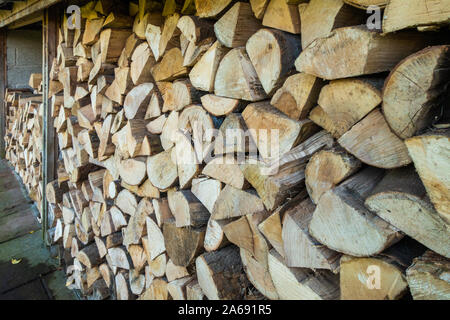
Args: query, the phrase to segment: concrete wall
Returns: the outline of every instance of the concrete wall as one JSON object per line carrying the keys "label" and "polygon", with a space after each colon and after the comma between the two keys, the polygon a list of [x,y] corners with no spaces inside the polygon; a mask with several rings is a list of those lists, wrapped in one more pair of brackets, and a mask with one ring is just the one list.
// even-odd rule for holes
{"label": "concrete wall", "polygon": [[8,30],[7,35],[7,88],[29,88],[29,78],[31,73],[42,73],[42,30]]}

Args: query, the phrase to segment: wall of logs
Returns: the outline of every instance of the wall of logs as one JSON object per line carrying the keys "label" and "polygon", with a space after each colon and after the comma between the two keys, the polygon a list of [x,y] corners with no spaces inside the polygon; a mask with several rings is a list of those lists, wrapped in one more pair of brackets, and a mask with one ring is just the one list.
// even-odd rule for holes
{"label": "wall of logs", "polygon": [[[448,0],[435,1],[435,10],[427,10],[425,0],[261,0],[239,1],[228,0],[104,1],[91,1],[81,8],[81,28],[73,30],[65,15],[59,33],[58,53],[50,73],[51,112],[59,144],[58,178],[43,189],[40,185],[42,111],[39,96],[7,92],[8,113],[6,134],[7,156],[38,204],[45,194],[50,204],[51,241],[63,248],[68,285],[90,299],[398,299],[450,299],[450,261],[450,132],[449,115],[450,57]],[[379,5],[382,30],[371,30],[366,26],[368,6]],[[246,133],[242,140],[230,139],[226,132],[233,130]],[[29,80],[38,90],[40,81],[36,74]],[[277,133],[277,139],[261,136],[264,131]]]}

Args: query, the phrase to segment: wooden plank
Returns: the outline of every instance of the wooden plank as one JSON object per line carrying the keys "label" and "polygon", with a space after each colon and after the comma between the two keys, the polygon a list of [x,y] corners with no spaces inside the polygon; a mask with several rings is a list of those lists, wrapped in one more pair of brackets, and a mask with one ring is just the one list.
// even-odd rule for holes
{"label": "wooden plank", "polygon": [[42,21],[43,17],[43,13],[42,11],[38,11],[28,16],[14,22],[8,25],[8,29],[14,29],[21,28],[21,27],[36,23],[37,22]]}
{"label": "wooden plank", "polygon": [[38,11],[45,9],[61,1],[62,0],[30,0],[25,3],[16,3],[13,8],[12,13],[4,17],[0,22],[0,28],[1,28],[27,16]]}
{"label": "wooden plank", "polygon": [[4,142],[5,128],[5,108],[4,103],[5,89],[7,81],[6,58],[7,60],[6,53],[6,30],[0,28],[0,159],[3,159],[5,156],[5,146]]}
{"label": "wooden plank", "polygon": [[[43,81],[43,93],[44,113],[43,117],[44,121],[43,140],[43,144],[44,148],[43,153],[43,190],[45,190],[47,184],[55,179],[57,167],[56,169],[57,158],[56,154],[57,146],[57,142],[50,109],[51,105],[49,97],[49,71],[51,68],[51,64],[57,53],[57,31],[60,24],[58,20],[60,8],[56,6],[54,6],[45,10],[43,24],[43,63],[42,67]],[[43,236],[45,241],[47,227],[48,205],[45,193],[44,192],[42,204],[43,220]]]}

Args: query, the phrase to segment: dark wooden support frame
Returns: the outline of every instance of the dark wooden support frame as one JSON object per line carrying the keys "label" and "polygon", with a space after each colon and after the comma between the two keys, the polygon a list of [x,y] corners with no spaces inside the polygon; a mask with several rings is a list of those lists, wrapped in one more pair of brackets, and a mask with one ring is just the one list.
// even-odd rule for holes
{"label": "dark wooden support frame", "polygon": [[57,142],[51,114],[51,104],[49,96],[49,71],[51,67],[53,59],[56,58],[57,52],[58,31],[59,21],[59,6],[53,6],[44,10],[43,19],[43,61],[42,65],[43,85],[43,102],[44,106],[43,125],[43,134],[42,181],[43,198],[42,205],[42,229],[44,242],[47,243],[46,238],[48,226],[48,210],[49,208],[45,192],[47,184],[55,179],[57,168]]}
{"label": "dark wooden support frame", "polygon": [[1,28],[0,31],[0,157],[1,159],[5,158],[5,143],[4,139],[5,133],[5,128],[6,110],[4,100],[7,83],[7,64],[6,60],[7,44],[7,34],[5,28]]}

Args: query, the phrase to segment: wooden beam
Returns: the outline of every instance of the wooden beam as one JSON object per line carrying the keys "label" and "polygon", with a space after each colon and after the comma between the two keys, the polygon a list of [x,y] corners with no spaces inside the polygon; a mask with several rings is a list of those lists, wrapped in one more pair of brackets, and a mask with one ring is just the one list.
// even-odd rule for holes
{"label": "wooden beam", "polygon": [[1,28],[14,22],[36,12],[47,8],[59,2],[61,2],[61,0],[50,0],[32,1],[28,0],[26,4],[21,4],[26,6],[25,7],[15,13],[15,9],[13,9],[13,13],[0,21],[0,28]]}
{"label": "wooden beam", "polygon": [[5,119],[6,115],[4,102],[5,90],[7,83],[6,52],[7,52],[6,47],[7,44],[6,39],[6,29],[0,29],[0,157],[2,160],[5,156],[5,144],[4,140],[5,130]]}
{"label": "wooden beam", "polygon": [[15,29],[19,28],[32,24],[36,23],[43,20],[43,13],[42,11],[38,11],[24,18],[14,22],[8,25],[8,29]]}
{"label": "wooden beam", "polygon": [[[42,66],[43,84],[44,121],[43,140],[43,144],[44,148],[43,153],[43,190],[45,190],[47,184],[55,179],[57,167],[56,168],[57,158],[57,141],[53,124],[51,112],[51,106],[49,96],[49,72],[53,60],[57,54],[57,39],[60,13],[60,9],[57,5],[49,8],[45,9],[43,23],[43,62]],[[44,192],[42,204],[43,219],[42,224],[44,243],[46,235],[48,216],[48,201]]]}

